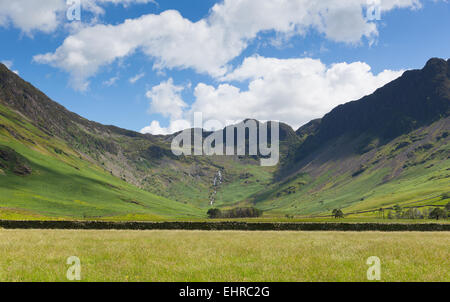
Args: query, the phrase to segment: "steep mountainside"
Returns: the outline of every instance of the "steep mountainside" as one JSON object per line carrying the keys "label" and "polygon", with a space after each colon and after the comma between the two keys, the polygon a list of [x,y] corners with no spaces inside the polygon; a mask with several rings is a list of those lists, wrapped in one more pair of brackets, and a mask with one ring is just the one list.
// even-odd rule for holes
{"label": "steep mountainside", "polygon": [[430,59],[423,70],[415,70],[407,71],[399,78],[379,89],[374,93],[359,100],[336,107],[319,121],[314,121],[298,130],[297,133],[302,135],[306,133],[308,137],[292,158],[290,163],[300,161],[322,146],[327,145],[333,140],[344,135],[356,138],[363,136],[367,145],[361,149],[372,147],[374,140],[378,140],[378,146],[392,139],[450,115],[450,60],[446,61],[441,59]]}
{"label": "steep mountainside", "polygon": [[403,76],[379,89],[373,94],[356,101],[339,106],[319,120],[315,120],[297,130],[297,134],[302,138],[303,142],[283,163],[277,174],[278,182],[256,196],[254,200],[267,209],[306,214],[325,212],[337,207],[364,209],[442,194],[449,191],[450,183],[449,173],[450,161],[449,137],[450,129],[450,60],[431,59],[422,70],[406,71]]}
{"label": "steep mountainside", "polygon": [[205,214],[200,209],[157,196],[133,186],[113,176],[103,168],[87,160],[76,150],[63,140],[48,133],[35,126],[25,117],[0,103],[0,219],[32,219],[87,218],[92,219],[112,217],[116,219],[141,219],[164,220],[185,217],[201,217]]}

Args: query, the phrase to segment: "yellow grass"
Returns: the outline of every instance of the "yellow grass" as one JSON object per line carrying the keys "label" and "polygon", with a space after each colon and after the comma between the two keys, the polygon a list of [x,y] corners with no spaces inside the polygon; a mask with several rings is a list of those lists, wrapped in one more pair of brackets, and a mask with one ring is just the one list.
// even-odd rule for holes
{"label": "yellow grass", "polygon": [[450,233],[392,233],[370,232],[355,233],[333,232],[236,232],[168,231],[83,231],[53,230],[0,230],[0,281],[67,281],[66,272],[69,267],[66,263],[67,257],[76,256],[81,259],[82,281],[367,281],[366,273],[368,268],[366,261],[371,255],[381,258],[381,281],[450,281],[450,262],[449,257]]}

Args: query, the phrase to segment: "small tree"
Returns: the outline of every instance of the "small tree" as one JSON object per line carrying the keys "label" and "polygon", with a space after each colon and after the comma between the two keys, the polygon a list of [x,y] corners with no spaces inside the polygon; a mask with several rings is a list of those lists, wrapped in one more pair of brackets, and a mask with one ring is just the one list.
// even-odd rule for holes
{"label": "small tree", "polygon": [[450,202],[448,202],[445,206],[446,211],[449,212],[450,212]]}
{"label": "small tree", "polygon": [[438,220],[447,218],[447,212],[443,209],[439,208],[435,208],[430,212],[429,217],[430,219],[434,219]]}
{"label": "small tree", "polygon": [[332,212],[332,213],[334,217],[334,218],[338,219],[339,218],[344,218],[344,214],[341,209],[334,209]]}
{"label": "small tree", "polygon": [[389,211],[387,217],[389,219],[394,219],[394,215],[393,215],[392,211]]}
{"label": "small tree", "polygon": [[222,216],[222,213],[220,209],[214,208],[213,209],[209,209],[207,213],[207,214],[210,219],[214,219],[219,218]]}
{"label": "small tree", "polygon": [[395,212],[396,218],[402,218],[403,214],[403,210],[399,205],[395,205],[393,208],[393,209]]}

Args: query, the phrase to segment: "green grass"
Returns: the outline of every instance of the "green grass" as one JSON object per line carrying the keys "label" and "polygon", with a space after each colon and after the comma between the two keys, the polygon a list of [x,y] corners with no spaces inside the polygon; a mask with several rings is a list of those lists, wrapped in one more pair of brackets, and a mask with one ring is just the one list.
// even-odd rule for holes
{"label": "green grass", "polygon": [[0,230],[0,281],[66,281],[67,257],[74,256],[80,257],[82,268],[82,281],[236,281],[366,281],[367,257],[376,256],[381,260],[381,281],[450,281],[450,261],[448,257],[449,233],[390,233],[368,232],[361,233],[325,232],[226,232],[174,231],[78,231],[56,230]]}
{"label": "green grass", "polygon": [[8,170],[0,171],[0,219],[92,219],[110,216],[142,215],[152,220],[162,220],[170,218],[198,218],[206,216],[204,211],[192,206],[173,201],[142,190],[115,177],[103,169],[83,159],[73,150],[61,141],[51,138],[30,124],[21,120],[6,108],[0,106],[0,122],[10,129],[14,129],[16,138],[4,128],[0,128],[0,145],[9,147],[26,159],[33,169],[31,175],[23,176],[17,175]]}
{"label": "green grass", "polygon": [[[364,172],[355,176],[352,171],[344,172],[338,172],[352,161],[358,161],[359,154],[336,162],[330,160],[316,171],[311,171],[318,174],[315,178],[306,173],[298,174],[283,182],[274,184],[252,196],[251,201],[255,202],[257,206],[274,216],[282,216],[286,214],[302,216],[331,214],[332,209],[341,208],[345,213],[369,210],[373,210],[398,204],[402,206],[411,205],[411,203],[435,196],[435,200],[428,200],[426,204],[431,205],[441,205],[447,203],[438,198],[444,193],[449,191],[450,183],[450,160],[448,156],[450,152],[450,144],[442,142],[437,143],[439,135],[446,130],[448,126],[442,126],[429,133],[427,145],[434,146],[430,149],[422,148],[416,148],[406,153],[406,147],[397,149],[398,145],[407,140],[412,141],[415,135],[420,136],[420,131],[406,135],[378,148],[366,165]],[[381,167],[375,164],[377,158],[382,162]],[[368,215],[360,215],[362,219]],[[424,205],[420,202],[415,205]],[[428,130],[433,129],[433,124]]]}

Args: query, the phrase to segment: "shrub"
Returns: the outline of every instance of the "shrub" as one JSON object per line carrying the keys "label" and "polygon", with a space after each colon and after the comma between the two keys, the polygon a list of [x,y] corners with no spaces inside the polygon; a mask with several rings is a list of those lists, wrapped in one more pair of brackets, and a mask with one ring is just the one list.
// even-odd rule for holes
{"label": "shrub", "polygon": [[450,202],[448,202],[445,207],[445,208],[449,213],[450,211]]}
{"label": "shrub", "polygon": [[224,217],[222,218],[254,218],[262,216],[262,211],[258,209],[251,207],[247,207],[249,208],[235,208],[224,212],[222,216]]}
{"label": "shrub", "polygon": [[393,215],[392,211],[389,211],[387,217],[389,219],[394,219],[394,215]]}
{"label": "shrub", "polygon": [[447,218],[447,212],[443,209],[439,208],[435,208],[430,212],[429,217],[430,219],[434,219],[438,220]]}
{"label": "shrub", "polygon": [[395,213],[396,218],[400,219],[401,217],[402,219],[403,214],[403,210],[399,205],[395,205],[393,208],[393,210],[394,210],[396,214]]}
{"label": "shrub", "polygon": [[334,209],[332,212],[333,216],[336,218],[344,218],[344,214],[341,209]]}
{"label": "shrub", "polygon": [[249,208],[235,208],[230,210],[224,211],[223,212],[218,209],[210,209],[207,213],[209,218],[213,219],[216,218],[254,218],[262,216],[263,212],[261,210],[251,207],[247,207]]}
{"label": "shrub", "polygon": [[207,213],[207,214],[210,219],[214,219],[219,218],[222,216],[222,213],[220,209],[214,208],[213,209],[209,209]]}

